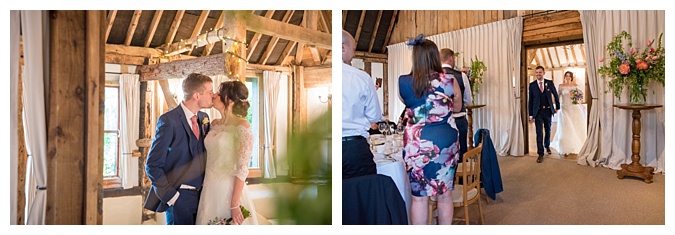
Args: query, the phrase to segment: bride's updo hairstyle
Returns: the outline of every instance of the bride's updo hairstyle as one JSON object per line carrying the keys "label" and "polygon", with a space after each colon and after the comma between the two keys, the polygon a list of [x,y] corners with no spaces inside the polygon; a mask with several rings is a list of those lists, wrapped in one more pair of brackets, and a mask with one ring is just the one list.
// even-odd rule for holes
{"label": "bride's updo hairstyle", "polygon": [[565,77],[568,73],[570,75],[571,79],[570,81],[573,81],[574,79],[574,74],[570,71],[566,71],[564,75]]}
{"label": "bride's updo hairstyle", "polygon": [[244,83],[240,81],[226,81],[222,82],[218,90],[219,90],[220,98],[223,103],[227,105],[227,100],[233,101],[234,103],[232,110],[233,114],[242,117],[246,117],[248,109],[251,106],[247,100],[248,96],[248,90]]}

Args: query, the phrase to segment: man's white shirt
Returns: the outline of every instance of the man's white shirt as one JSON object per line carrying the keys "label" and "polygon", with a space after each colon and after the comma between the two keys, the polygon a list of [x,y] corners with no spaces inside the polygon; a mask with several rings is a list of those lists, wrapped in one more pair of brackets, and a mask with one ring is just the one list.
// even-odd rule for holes
{"label": "man's white shirt", "polygon": [[382,120],[382,113],[376,91],[374,82],[368,74],[350,65],[343,63],[342,66],[342,136],[358,136],[369,137],[368,131],[371,123],[375,123]]}

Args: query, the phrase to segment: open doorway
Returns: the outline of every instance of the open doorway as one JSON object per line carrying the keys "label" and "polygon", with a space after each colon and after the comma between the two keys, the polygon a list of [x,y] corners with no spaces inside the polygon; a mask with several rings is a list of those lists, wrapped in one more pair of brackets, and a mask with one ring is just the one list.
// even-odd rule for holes
{"label": "open doorway", "polygon": [[[567,154],[558,148],[556,137],[560,123],[565,126],[564,130],[569,130],[571,116],[573,120],[575,131],[584,133],[583,137],[573,139],[585,143],[585,133],[587,129],[588,110],[590,110],[590,105],[587,101],[589,92],[586,67],[587,63],[585,59],[586,50],[582,40],[571,41],[525,46],[523,49],[521,85],[523,128],[525,136],[524,151],[526,155],[537,156],[537,148],[535,122],[529,122],[529,95],[528,88],[530,83],[536,80],[535,70],[539,65],[544,68],[544,79],[552,80],[559,95],[559,103],[564,106],[572,107],[569,91],[577,87],[584,95],[583,99],[578,102],[576,110],[566,117],[560,111],[552,116],[550,130],[551,154],[544,153],[545,157],[576,160],[577,154]],[[573,73],[573,82],[566,82],[565,77],[566,72]],[[563,136],[568,136],[569,131],[564,134],[559,133]],[[561,94],[561,84],[563,94]],[[559,141],[562,136],[558,136]]]}

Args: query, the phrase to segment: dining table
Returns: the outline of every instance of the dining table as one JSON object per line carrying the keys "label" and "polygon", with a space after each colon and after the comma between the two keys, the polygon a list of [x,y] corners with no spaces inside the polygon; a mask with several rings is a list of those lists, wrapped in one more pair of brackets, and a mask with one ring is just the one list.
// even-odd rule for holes
{"label": "dining table", "polygon": [[377,153],[375,150],[373,153],[378,175],[379,174],[389,176],[394,182],[405,203],[409,224],[410,222],[410,211],[412,199],[410,183],[407,176],[406,168],[405,164],[403,160],[401,151],[394,153],[388,154],[388,156],[383,153]]}

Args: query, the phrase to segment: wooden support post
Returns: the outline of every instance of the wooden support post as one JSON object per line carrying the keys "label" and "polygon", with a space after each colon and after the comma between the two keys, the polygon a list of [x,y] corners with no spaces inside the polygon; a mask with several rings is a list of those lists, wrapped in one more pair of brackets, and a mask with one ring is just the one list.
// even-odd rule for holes
{"label": "wooden support post", "polygon": [[104,11],[50,11],[50,91],[48,129],[47,182],[48,186],[45,219],[45,224],[102,224],[102,147],[103,142],[102,127],[102,112],[104,81],[104,34]]}
{"label": "wooden support post", "polygon": [[225,11],[223,17],[223,28],[226,32],[226,36],[235,40],[235,41],[224,41],[227,45],[227,51],[234,54],[229,56],[225,57],[225,66],[227,74],[231,79],[237,79],[242,82],[246,82],[246,62],[239,58],[245,58],[247,57],[245,44],[234,42],[236,41],[245,42],[246,40],[246,22],[245,17],[246,11]]}
{"label": "wooden support post", "polygon": [[[140,82],[140,93],[139,132],[139,140],[135,141],[142,155],[138,160],[139,168],[138,170],[142,201],[144,202],[151,187],[151,183],[145,171],[146,159],[151,145],[151,141],[150,116],[151,107],[149,103],[148,91],[147,86],[147,82]],[[142,209],[141,224],[149,220],[154,220],[156,216],[155,212],[146,209]]]}
{"label": "wooden support post", "polygon": [[[385,61],[385,63],[383,63],[383,80],[382,84],[383,90],[383,113],[385,116],[389,116],[388,112],[389,110],[389,104],[388,106],[389,101],[388,74],[388,65]],[[394,118],[390,118],[390,120],[398,120],[397,117],[392,117]]]}
{"label": "wooden support post", "polygon": [[[24,224],[24,217],[25,219],[24,209],[26,202],[25,191],[26,177],[25,177],[27,158],[27,153],[25,141],[25,135],[23,125],[23,85],[22,76],[21,72],[19,73],[18,80],[18,84],[17,98],[18,103],[16,112],[17,118],[18,127],[17,131],[18,137],[17,141],[18,147],[18,155],[17,196],[17,218],[16,223],[17,225]],[[23,71],[23,65],[21,62],[19,66],[19,71],[21,71]]]}
{"label": "wooden support post", "polygon": [[292,111],[293,115],[292,117],[293,129],[292,127],[293,132],[299,132],[305,130],[307,119],[307,104],[306,90],[304,86],[304,66],[294,66],[293,83],[293,104]]}

